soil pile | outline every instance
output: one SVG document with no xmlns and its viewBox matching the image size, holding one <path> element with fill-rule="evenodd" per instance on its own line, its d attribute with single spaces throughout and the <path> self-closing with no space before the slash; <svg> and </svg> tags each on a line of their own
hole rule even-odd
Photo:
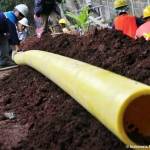
<svg viewBox="0 0 150 150">
<path fill-rule="evenodd" d="M 120 150 L 126 149 L 126 146 L 122 143 L 91 115 L 68 95 L 53 83 L 36 71 L 26 66 L 22 66 L 13 71 L 10 76 L 5 77 L 0 80 L 0 115 L 1 113 L 0 122 L 0 149 L 3 150 L 66 150 Z M 144 83 L 150 85 L 150 43 L 145 41 L 142 39 L 135 41 L 123 35 L 119 32 L 108 30 L 103 30 L 99 31 L 95 30 L 94 32 L 86 36 L 82 37 L 71 35 L 59 35 L 54 38 L 48 34 L 39 39 L 32 37 L 26 40 L 26 44 L 21 47 L 25 50 L 34 49 L 39 49 L 63 55 L 95 65 L 131 78 Z M 13 114 L 11 119 L 3 115 L 5 112 Z"/>
</svg>

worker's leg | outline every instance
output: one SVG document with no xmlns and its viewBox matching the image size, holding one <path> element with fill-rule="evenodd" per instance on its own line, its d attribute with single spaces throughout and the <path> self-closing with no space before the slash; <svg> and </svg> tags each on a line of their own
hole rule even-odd
<svg viewBox="0 0 150 150">
<path fill-rule="evenodd" d="M 62 31 L 61 28 L 59 24 L 59 19 L 61 18 L 59 14 L 57 12 L 53 11 L 50 13 L 50 17 L 52 21 L 52 26 L 51 26 L 54 32 L 61 32 Z"/>
<path fill-rule="evenodd" d="M 46 32 L 48 31 L 48 15 L 47 14 L 43 14 L 41 15 L 43 22 L 43 31 Z"/>
<path fill-rule="evenodd" d="M 42 21 L 41 17 L 36 17 L 38 16 L 34 15 L 34 20 L 35 28 L 41 28 L 42 26 Z"/>
<path fill-rule="evenodd" d="M 0 38 L 0 66 L 4 66 L 8 64 L 6 63 L 10 60 L 9 51 L 10 47 L 8 41 L 8 39 L 4 37 L 2 38 Z"/>
</svg>

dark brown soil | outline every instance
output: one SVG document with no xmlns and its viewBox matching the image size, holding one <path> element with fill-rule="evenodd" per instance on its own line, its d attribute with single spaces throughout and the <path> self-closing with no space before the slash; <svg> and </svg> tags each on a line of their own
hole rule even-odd
<svg viewBox="0 0 150 150">
<path fill-rule="evenodd" d="M 12 70 L 4 70 L 6 71 L 1 71 L 0 74 L 0 80 L 11 73 Z"/>
<path fill-rule="evenodd" d="M 125 150 L 126 146 L 122 143 L 109 131 L 74 100 L 53 83 L 36 71 L 26 66 L 22 66 L 10 73 L 10 76 L 7 76 L 0 80 L 0 115 L 1 113 L 0 122 L 0 150 Z M 53 38 L 48 34 L 41 39 L 37 39 L 35 36 L 28 39 L 23 47 L 24 50 L 35 49 L 41 49 L 73 58 L 104 68 L 144 83 L 150 85 L 150 43 L 145 41 L 142 39 L 135 41 L 130 39 L 119 32 L 108 30 L 104 30 L 100 31 L 94 31 L 94 33 L 83 37 L 79 37 L 71 35 L 60 35 L 54 38 Z M 13 119 L 9 119 L 3 116 L 4 112 L 13 112 L 17 116 Z"/>
</svg>

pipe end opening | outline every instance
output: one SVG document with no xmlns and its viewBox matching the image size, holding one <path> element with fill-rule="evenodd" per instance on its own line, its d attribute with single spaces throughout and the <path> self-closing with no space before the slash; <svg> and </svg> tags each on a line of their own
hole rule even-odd
<svg viewBox="0 0 150 150">
<path fill-rule="evenodd" d="M 144 95 L 135 99 L 128 105 L 126 110 L 125 111 L 123 119 L 123 125 L 126 133 L 131 140 L 135 143 L 139 145 L 150 145 L 150 95 Z"/>
</svg>

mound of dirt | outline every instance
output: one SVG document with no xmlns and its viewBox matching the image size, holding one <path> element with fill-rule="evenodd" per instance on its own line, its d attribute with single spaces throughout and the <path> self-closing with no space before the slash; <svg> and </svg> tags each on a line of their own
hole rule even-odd
<svg viewBox="0 0 150 150">
<path fill-rule="evenodd" d="M 5 77 L 0 80 L 0 126 L 0 149 L 3 150 L 92 150 L 125 150 L 126 146 L 122 143 L 109 131 L 66 93 L 42 75 L 34 70 L 26 66 L 20 66 L 19 68 L 14 70 L 10 75 Z M 40 40 L 35 37 L 28 38 L 25 45 L 21 46 L 23 50 L 35 49 L 44 50 L 66 56 L 92 64 L 131 78 L 144 83 L 150 86 L 150 43 L 142 39 L 135 41 L 123 35 L 119 32 L 108 30 L 103 30 L 99 31 L 95 30 L 92 34 L 83 37 L 63 34 L 64 35 L 59 35 L 53 38 L 48 34 L 44 35 Z M 6 112 L 14 115 L 11 119 L 3 115 Z"/>
</svg>

